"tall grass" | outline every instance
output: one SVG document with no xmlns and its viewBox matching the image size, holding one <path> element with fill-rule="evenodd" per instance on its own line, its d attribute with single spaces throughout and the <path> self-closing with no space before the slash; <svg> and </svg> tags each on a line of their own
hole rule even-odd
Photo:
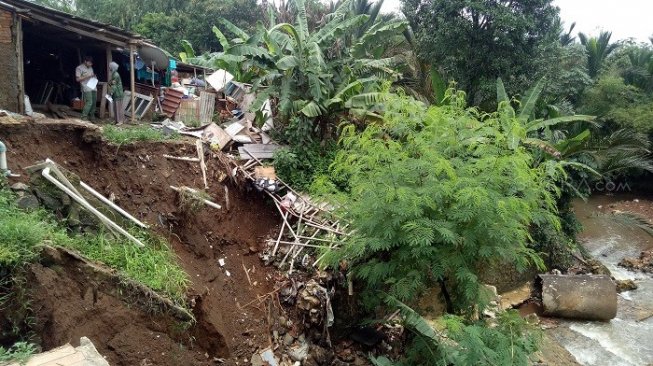
<svg viewBox="0 0 653 366">
<path fill-rule="evenodd" d="M 147 245 L 143 248 L 137 247 L 131 242 L 122 238 L 111 238 L 103 233 L 79 235 L 71 234 L 56 222 L 53 216 L 42 210 L 27 212 L 15 206 L 15 196 L 7 189 L 0 188 L 0 272 L 11 272 L 17 267 L 35 260 L 38 256 L 40 244 L 47 240 L 54 244 L 73 249 L 90 259 L 100 262 L 121 272 L 125 277 L 145 285 L 152 289 L 169 297 L 179 304 L 183 304 L 184 295 L 189 283 L 188 276 L 178 264 L 174 253 L 165 240 L 150 233 L 132 228 L 128 230 Z"/>
<path fill-rule="evenodd" d="M 45 240 L 52 239 L 59 230 L 44 211 L 40 210 L 28 212 L 20 209 L 14 204 L 15 198 L 13 194 L 7 189 L 0 189 L 0 268 L 4 268 L 11 269 L 24 263 L 32 261 L 37 255 L 37 251 L 36 247 Z"/>
<path fill-rule="evenodd" d="M 126 277 L 141 283 L 158 292 L 166 295 L 182 306 L 185 292 L 190 282 L 185 272 L 176 262 L 175 254 L 164 239 L 144 231 L 133 228 L 128 230 L 146 245 L 142 248 L 138 247 L 128 240 L 122 237 L 116 238 L 110 238 L 102 233 L 94 235 L 78 236 L 65 241 L 61 245 L 73 249 L 81 253 L 89 259 L 104 263 L 110 267 L 119 269 Z"/>
<path fill-rule="evenodd" d="M 140 141 L 156 141 L 175 140 L 180 138 L 179 134 L 175 132 L 168 134 L 166 134 L 161 130 L 154 129 L 149 126 L 145 125 L 122 127 L 108 125 L 103 128 L 103 135 L 109 142 L 120 145 Z"/>
</svg>

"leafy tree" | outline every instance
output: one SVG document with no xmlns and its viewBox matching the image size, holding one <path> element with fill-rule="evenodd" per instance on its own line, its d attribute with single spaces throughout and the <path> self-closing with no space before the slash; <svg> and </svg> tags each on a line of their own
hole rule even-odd
<svg viewBox="0 0 653 366">
<path fill-rule="evenodd" d="M 28 0 L 37 4 L 49 7 L 54 9 L 71 13 L 73 12 L 76 6 L 76 0 Z"/>
<path fill-rule="evenodd" d="M 37 3 L 57 9 L 111 24 L 115 26 L 140 33 L 162 47 L 174 52 L 181 51 L 180 39 L 186 39 L 193 43 L 199 52 L 222 50 L 220 44 L 213 36 L 211 29 L 218 17 L 226 18 L 244 30 L 253 30 L 257 21 L 265 19 L 264 10 L 256 0 L 226 0 L 222 1 L 202 0 L 144 0 L 140 1 L 126 0 L 33 0 Z"/>
<path fill-rule="evenodd" d="M 617 49 L 618 44 L 611 44 L 610 40 L 612 33 L 605 31 L 600 33 L 598 37 L 594 37 L 590 38 L 583 33 L 579 33 L 579 38 L 581 43 L 586 49 L 588 60 L 588 72 L 591 78 L 595 78 L 601 70 L 605 60 L 613 51 Z"/>
<path fill-rule="evenodd" d="M 506 105 L 499 111 L 481 118 L 475 109 L 465 109 L 464 93 L 449 92 L 446 97 L 447 103 L 441 107 L 428 107 L 410 98 L 390 95 L 386 97 L 383 123 L 370 125 L 359 135 L 353 126 L 344 127 L 341 139 L 342 148 L 334 162 L 332 175 L 347 181 L 347 189 L 335 198 L 346 202 L 346 209 L 341 214 L 348 219 L 355 231 L 352 237 L 338 250 L 327 254 L 327 262 L 335 266 L 345 261 L 356 278 L 362 282 L 368 305 L 375 305 L 374 299 L 383 298 L 382 290 L 402 301 L 411 301 L 426 287 L 439 283 L 451 299 L 450 306 L 462 311 L 470 311 L 474 305 L 483 306 L 484 293 L 477 278 L 478 269 L 491 263 L 513 263 L 521 270 L 533 263 L 543 264 L 537 254 L 528 247 L 530 226 L 548 223 L 559 229 L 559 223 L 555 213 L 555 181 L 561 173 L 556 161 L 548 161 L 537 167 L 533 166 L 534 160 L 521 142 L 527 137 L 519 117 Z"/>
<path fill-rule="evenodd" d="M 555 26 L 559 11 L 547 0 L 403 0 L 403 11 L 416 35 L 418 56 L 436 67 L 443 73 L 445 80 L 455 80 L 460 88 L 466 91 L 475 106 L 485 102 L 487 107 L 494 107 L 494 87 L 496 78 L 501 77 L 507 82 L 509 89 L 522 90 L 532 83 L 531 77 L 535 72 L 535 63 L 541 52 L 542 47 L 558 41 L 559 29 Z"/>
</svg>

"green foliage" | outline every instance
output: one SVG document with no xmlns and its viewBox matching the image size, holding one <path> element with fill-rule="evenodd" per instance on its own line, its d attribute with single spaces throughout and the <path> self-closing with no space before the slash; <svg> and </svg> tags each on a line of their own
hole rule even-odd
<svg viewBox="0 0 653 366">
<path fill-rule="evenodd" d="M 36 353 L 37 349 L 36 345 L 31 343 L 23 342 L 18 342 L 13 345 L 7 349 L 1 346 L 0 347 L 0 362 L 17 362 L 21 365 L 25 364 L 32 355 Z"/>
<path fill-rule="evenodd" d="M 388 365 L 405 366 L 412 365 L 435 366 L 460 365 L 529 365 L 529 356 L 538 350 L 542 335 L 541 331 L 524 320 L 517 311 L 500 312 L 493 326 L 489 326 L 483 321 L 470 322 L 456 316 L 448 315 L 430 322 L 423 318 L 409 307 L 393 299 L 392 303 L 398 306 L 404 318 L 404 326 L 413 333 L 413 337 L 404 358 L 394 363 L 384 357 L 371 360 L 376 365 Z"/>
<path fill-rule="evenodd" d="M 202 0 L 143 0 L 139 1 L 127 0 L 36 0 L 35 2 L 46 6 L 103 22 L 125 29 L 134 31 L 152 40 L 156 44 L 176 54 L 183 50 L 178 41 L 182 39 L 187 39 L 201 52 L 218 51 L 222 49 L 220 43 L 213 37 L 211 28 L 215 23 L 215 19 L 222 17 L 228 19 L 239 27 L 249 30 L 254 29 L 256 22 L 264 19 L 264 8 L 255 0 L 224 0 L 220 1 Z"/>
<path fill-rule="evenodd" d="M 179 139 L 180 135 L 176 133 L 166 134 L 160 130 L 154 129 L 146 125 L 130 127 L 119 127 L 111 125 L 106 125 L 102 130 L 104 137 L 111 143 L 121 145 L 141 141 L 148 141 L 153 142 Z"/>
<path fill-rule="evenodd" d="M 609 55 L 617 49 L 618 44 L 610 43 L 612 32 L 602 31 L 598 37 L 589 37 L 583 33 L 579 33 L 579 37 L 581 44 L 585 47 L 588 58 L 588 75 L 593 78 L 597 77 L 602 68 L 605 61 Z"/>
<path fill-rule="evenodd" d="M 280 178 L 295 189 L 304 192 L 310 192 L 313 190 L 311 187 L 316 178 L 321 175 L 327 174 L 330 165 L 335 157 L 336 147 L 334 143 L 326 143 L 322 145 L 318 143 L 313 143 L 299 147 L 289 147 L 276 151 L 274 157 L 274 164 L 276 172 Z"/>
<path fill-rule="evenodd" d="M 62 240 L 58 244 L 78 251 L 83 255 L 93 260 L 104 263 L 110 267 L 117 269 L 128 278 L 145 285 L 157 292 L 164 294 L 180 305 L 184 304 L 185 292 L 190 282 L 185 272 L 177 263 L 175 254 L 164 239 L 133 227 L 130 232 L 145 244 L 144 248 L 137 247 L 130 241 L 121 237 L 117 238 L 111 238 L 101 234 L 77 236 Z"/>
<path fill-rule="evenodd" d="M 346 260 L 355 276 L 364 283 L 366 292 L 375 292 L 382 289 L 402 301 L 413 299 L 425 288 L 441 280 L 449 287 L 458 309 L 469 312 L 472 305 L 481 303 L 485 295 L 477 279 L 477 268 L 488 263 L 511 262 L 519 269 L 543 264 L 535 252 L 528 248 L 530 226 L 550 223 L 559 229 L 559 223 L 555 213 L 556 180 L 561 177 L 561 168 L 552 161 L 535 168 L 533 158 L 519 142 L 525 137 L 525 131 L 515 113 L 506 110 L 481 117 L 475 109 L 465 109 L 464 95 L 449 91 L 446 97 L 448 105 L 430 108 L 410 98 L 389 95 L 386 99 L 383 123 L 370 125 L 359 135 L 353 126 L 344 127 L 341 139 L 341 147 L 333 165 L 332 175 L 349 183 L 341 199 L 347 208 L 341 214 L 350 221 L 355 233 L 342 248 L 327 254 L 327 263 L 334 266 Z"/>
<path fill-rule="evenodd" d="M 615 129 L 620 127 L 631 128 L 637 131 L 648 134 L 653 133 L 653 96 L 645 94 L 642 90 L 632 85 L 627 85 L 622 77 L 610 75 L 605 75 L 598 80 L 597 83 L 586 91 L 583 98 L 582 112 L 583 111 L 597 115 L 610 128 Z"/>
<path fill-rule="evenodd" d="M 0 269 L 5 269 L 10 271 L 15 267 L 20 266 L 27 262 L 32 261 L 38 254 L 38 250 L 37 246 L 45 240 L 52 239 L 57 231 L 57 227 L 47 220 L 47 216 L 44 212 L 40 210 L 28 212 L 17 207 L 14 202 L 16 198 L 8 189 L 0 189 L 0 244 Z"/>
<path fill-rule="evenodd" d="M 204 55 L 188 61 L 197 64 L 223 68 L 233 74 L 238 81 L 249 82 L 255 85 L 255 91 L 262 87 L 258 100 L 254 103 L 253 110 L 267 97 L 277 100 L 278 117 L 281 123 L 293 128 L 292 124 L 302 124 L 301 130 L 310 131 L 309 137 L 328 134 L 343 113 L 350 112 L 364 115 L 370 107 L 376 107 L 379 102 L 380 90 L 383 80 L 397 80 L 399 74 L 392 68 L 398 60 L 382 57 L 394 38 L 400 36 L 407 24 L 401 21 L 369 23 L 371 15 L 352 12 L 352 0 L 345 0 L 337 7 L 325 23 L 311 31 L 304 1 L 295 1 L 296 13 L 295 24 L 279 23 L 265 30 L 261 24 L 252 36 L 223 20 L 219 20 L 221 27 L 215 32 L 221 43 L 231 45 L 222 52 Z M 235 33 L 239 37 L 228 41 L 222 36 L 222 28 Z M 293 144 L 308 142 L 303 140 L 287 141 Z"/>
<path fill-rule="evenodd" d="M 466 91 L 474 105 L 494 105 L 494 89 L 496 77 L 501 76 L 509 89 L 524 90 L 526 85 L 532 82 L 531 76 L 535 74 L 538 60 L 550 45 L 558 42 L 559 30 L 556 23 L 558 12 L 550 0 L 502 0 L 496 1 L 474 0 L 403 0 L 403 10 L 416 37 L 415 47 L 420 58 L 442 69 L 445 80 L 455 80 L 460 88 Z"/>
</svg>

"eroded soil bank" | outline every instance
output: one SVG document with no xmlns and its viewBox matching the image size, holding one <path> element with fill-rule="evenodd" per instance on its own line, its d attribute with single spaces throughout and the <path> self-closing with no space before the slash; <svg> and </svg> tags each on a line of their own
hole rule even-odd
<svg viewBox="0 0 653 366">
<path fill-rule="evenodd" d="M 186 214 L 179 209 L 175 192 L 170 189 L 169 185 L 202 188 L 202 178 L 197 164 L 165 159 L 162 155 L 195 156 L 195 146 L 187 142 L 145 143 L 116 146 L 103 143 L 98 129 L 66 121 L 45 121 L 39 123 L 0 125 L 0 138 L 7 144 L 9 168 L 23 176 L 12 181 L 27 182 L 28 178 L 23 169 L 41 160 L 50 158 L 79 177 L 106 197 L 113 196 L 117 204 L 139 219 L 151 225 L 154 231 L 168 239 L 192 282 L 190 294 L 198 323 L 188 330 L 168 316 L 151 314 L 130 299 L 121 297 L 119 288 L 100 282 L 74 262 L 44 261 L 29 268 L 31 306 L 35 319 L 35 328 L 45 350 L 70 342 L 76 346 L 80 336 L 88 336 L 112 365 L 203 365 L 216 364 L 216 358 L 224 359 L 224 364 L 248 363 L 252 351 L 269 343 L 266 315 L 262 307 L 242 306 L 273 290 L 276 272 L 262 265 L 256 253 L 267 235 L 278 229 L 279 216 L 254 192 L 245 192 L 238 187 L 228 186 L 230 211 L 226 209 L 225 190 L 220 180 L 226 173 L 216 159 L 208 159 L 209 188 L 207 192 L 223 209 L 205 208 L 195 214 Z M 220 258 L 226 259 L 224 268 L 217 263 Z M 249 280 L 244 269 L 249 269 Z"/>
</svg>

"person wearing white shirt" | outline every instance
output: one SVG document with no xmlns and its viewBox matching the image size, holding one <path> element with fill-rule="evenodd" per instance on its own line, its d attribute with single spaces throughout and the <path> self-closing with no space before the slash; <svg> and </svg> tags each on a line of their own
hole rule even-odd
<svg viewBox="0 0 653 366">
<path fill-rule="evenodd" d="M 97 98 L 97 94 L 96 87 L 97 83 L 93 83 L 93 79 L 97 80 L 92 67 L 93 63 L 93 58 L 90 56 L 85 56 L 82 64 L 76 67 L 75 73 L 76 79 L 80 84 L 83 96 L 84 106 L 82 112 L 82 119 L 86 120 L 95 121 L 95 113 Z"/>
</svg>

